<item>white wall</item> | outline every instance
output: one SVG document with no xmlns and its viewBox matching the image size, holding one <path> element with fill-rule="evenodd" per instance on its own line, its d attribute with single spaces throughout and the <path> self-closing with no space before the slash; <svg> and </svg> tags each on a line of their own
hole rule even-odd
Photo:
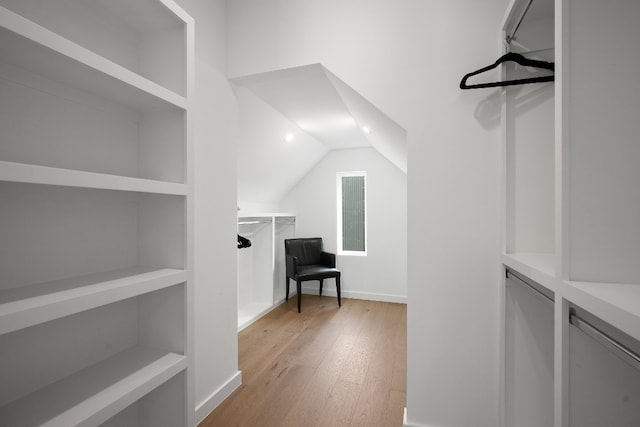
<svg viewBox="0 0 640 427">
<path fill-rule="evenodd" d="M 408 173 L 408 424 L 445 427 L 498 426 L 498 363 L 497 359 L 499 274 L 499 100 L 498 91 L 484 90 L 461 92 L 457 86 L 463 74 L 493 62 L 500 54 L 499 26 L 507 0 L 441 0 L 437 1 L 411 0 L 344 1 L 340 0 L 233 0 L 228 2 L 229 47 L 228 70 L 231 77 L 313 63 L 321 63 L 407 130 L 409 150 Z"/>
<path fill-rule="evenodd" d="M 176 0 L 195 20 L 196 46 L 195 193 L 195 391 L 196 417 L 198 421 L 208 414 L 240 380 L 237 363 L 236 254 L 236 148 L 237 108 L 234 95 L 224 75 L 226 34 L 225 17 L 225 2 L 221 0 Z"/>
<path fill-rule="evenodd" d="M 326 250 L 337 254 L 337 196 L 336 173 L 350 171 L 367 171 L 367 229 L 368 233 L 367 256 L 337 256 L 336 263 L 342 274 L 341 281 L 342 296 L 347 297 L 405 302 L 406 298 L 407 216 L 407 176 L 373 148 L 362 148 L 331 151 L 290 191 L 281 203 L 280 210 L 296 213 L 296 237 L 322 237 Z M 328 295 L 335 294 L 334 281 L 330 280 L 324 285 Z M 317 294 L 318 282 L 311 282 L 305 286 Z"/>
</svg>

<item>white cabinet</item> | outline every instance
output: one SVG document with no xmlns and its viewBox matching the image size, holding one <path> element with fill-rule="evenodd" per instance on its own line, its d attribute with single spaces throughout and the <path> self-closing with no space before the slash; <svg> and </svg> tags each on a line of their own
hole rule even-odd
<svg viewBox="0 0 640 427">
<path fill-rule="evenodd" d="M 193 424 L 192 367 L 192 226 L 191 115 L 193 22 L 172 0 L 158 0 L 70 2 L 66 0 L 0 0 L 0 309 L 0 424 L 4 426 L 138 425 L 143 426 L 185 426 Z"/>
<path fill-rule="evenodd" d="M 640 200 L 636 193 L 640 180 L 640 149 L 638 144 L 640 100 L 633 70 L 640 66 L 638 51 L 640 3 L 620 0 L 605 3 L 593 0 L 511 0 L 503 24 L 503 38 L 516 37 L 507 48 L 531 58 L 555 62 L 555 83 L 507 87 L 503 91 L 503 265 L 554 300 L 554 305 L 534 304 L 530 293 L 515 290 L 511 279 L 505 279 L 503 361 L 503 426 L 526 425 L 527 414 L 545 409 L 554 419 L 538 418 L 532 425 L 576 426 L 591 425 L 640 425 L 637 402 L 640 398 L 638 371 L 631 364 L 622 362 L 615 349 L 608 349 L 569 320 L 574 310 L 608 337 L 637 356 L 640 337 Z M 532 70 L 505 65 L 502 75 L 507 77 L 536 72 Z M 534 372 L 541 376 L 520 391 L 517 386 Z M 553 359 L 553 370 L 549 373 L 547 362 Z"/>
<path fill-rule="evenodd" d="M 244 215 L 238 218 L 238 233 L 251 241 L 251 247 L 240 249 L 238 256 L 238 328 L 242 329 L 269 311 L 278 304 L 285 300 L 285 279 L 286 275 L 284 251 L 284 239 L 295 237 L 295 216 L 288 214 L 256 214 L 248 216 Z"/>
</svg>

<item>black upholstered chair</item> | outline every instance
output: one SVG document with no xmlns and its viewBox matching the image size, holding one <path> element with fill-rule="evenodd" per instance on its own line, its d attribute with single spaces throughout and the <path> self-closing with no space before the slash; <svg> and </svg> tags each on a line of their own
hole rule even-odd
<svg viewBox="0 0 640 427">
<path fill-rule="evenodd" d="M 322 238 L 296 238 L 294 239 L 285 239 L 286 273 L 286 300 L 288 300 L 289 294 L 289 286 L 291 278 L 296 281 L 298 298 L 298 312 L 301 312 L 301 285 L 303 281 L 315 280 L 319 280 L 319 295 L 322 296 L 323 284 L 323 280 L 329 278 L 335 278 L 338 303 L 341 307 L 340 278 L 341 272 L 335 268 L 335 254 L 330 253 L 323 251 L 323 245 Z"/>
</svg>

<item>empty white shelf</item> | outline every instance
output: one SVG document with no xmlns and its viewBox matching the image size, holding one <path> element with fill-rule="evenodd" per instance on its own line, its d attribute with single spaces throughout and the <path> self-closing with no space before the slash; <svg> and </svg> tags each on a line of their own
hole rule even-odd
<svg viewBox="0 0 640 427">
<path fill-rule="evenodd" d="M 175 195 L 186 195 L 188 191 L 186 184 L 175 183 L 122 176 L 65 169 L 4 161 L 0 161 L 0 181 L 5 181 L 36 184 L 43 184 L 87 188 L 114 190 Z"/>
<path fill-rule="evenodd" d="M 148 111 L 171 108 L 186 109 L 187 99 L 159 85 L 36 24 L 0 6 L 0 57 L 11 64 L 48 77 L 54 80 L 98 95 L 141 111 Z"/>
<path fill-rule="evenodd" d="M 26 396 L 0 408 L 0 425 L 5 427 L 60 426 L 97 426 L 104 422 L 186 368 L 187 364 L 186 356 L 134 347 Z"/>
<path fill-rule="evenodd" d="M 554 292 L 558 282 L 555 278 L 555 255 L 546 253 L 527 253 L 519 252 L 517 253 L 502 254 L 502 260 L 503 264 L 526 276 L 549 289 L 550 291 Z"/>
<path fill-rule="evenodd" d="M 626 284 L 583 282 L 566 282 L 563 291 L 568 300 L 640 341 L 640 284 Z"/>
<path fill-rule="evenodd" d="M 0 335 L 69 315 L 185 282 L 187 278 L 186 270 L 175 269 L 152 269 L 134 268 L 118 270 L 10 289 L 0 291 Z"/>
</svg>

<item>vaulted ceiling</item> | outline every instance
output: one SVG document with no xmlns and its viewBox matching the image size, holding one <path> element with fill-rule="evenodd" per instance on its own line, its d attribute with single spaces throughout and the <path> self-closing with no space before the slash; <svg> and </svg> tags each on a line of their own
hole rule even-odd
<svg viewBox="0 0 640 427">
<path fill-rule="evenodd" d="M 407 161 L 406 131 L 347 84 L 320 64 L 314 64 L 231 79 L 236 86 L 240 112 L 240 129 L 238 180 L 238 195 L 240 200 L 264 203 L 277 203 L 328 151 L 353 148 L 372 147 L 405 173 Z"/>
</svg>

